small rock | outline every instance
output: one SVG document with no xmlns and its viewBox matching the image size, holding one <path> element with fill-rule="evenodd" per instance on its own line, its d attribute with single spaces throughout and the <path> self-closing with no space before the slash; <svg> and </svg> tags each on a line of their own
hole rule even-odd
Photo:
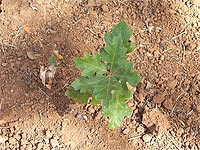
<svg viewBox="0 0 200 150">
<path fill-rule="evenodd" d="M 169 81 L 168 86 L 169 88 L 174 89 L 176 86 L 178 82 L 177 80 L 174 80 L 170 82 Z"/>
<path fill-rule="evenodd" d="M 13 145 L 14 145 L 18 142 L 17 141 L 15 138 L 11 137 L 9 139 L 9 143 Z"/>
<path fill-rule="evenodd" d="M 183 128 L 179 128 L 177 131 L 178 137 L 179 137 L 184 133 L 184 129 Z"/>
<path fill-rule="evenodd" d="M 89 112 L 93 114 L 94 112 L 95 114 L 95 111 L 93 107 L 91 105 L 88 110 Z"/>
<path fill-rule="evenodd" d="M 194 50 L 196 48 L 196 44 L 195 43 L 191 43 L 186 46 L 186 50 Z"/>
<path fill-rule="evenodd" d="M 145 128 L 141 125 L 137 127 L 136 132 L 139 134 L 143 134 L 145 132 Z"/>
<path fill-rule="evenodd" d="M 130 131 L 130 130 L 131 129 L 127 128 L 123 130 L 123 134 L 127 135 Z"/>
<path fill-rule="evenodd" d="M 43 143 L 39 143 L 37 147 L 39 150 L 43 148 Z"/>
<path fill-rule="evenodd" d="M 152 137 L 153 136 L 149 134 L 145 134 L 142 138 L 144 141 L 145 142 L 147 143 L 151 141 Z"/>
<path fill-rule="evenodd" d="M 163 102 L 163 106 L 168 110 L 172 110 L 173 106 L 172 101 L 171 99 L 167 99 Z"/>
<path fill-rule="evenodd" d="M 32 145 L 30 143 L 28 146 L 27 144 L 26 150 L 32 150 Z"/>
<path fill-rule="evenodd" d="M 36 57 L 33 51 L 27 51 L 27 54 L 28 58 L 34 60 L 32 59 L 36 59 Z"/>
<path fill-rule="evenodd" d="M 165 95 L 163 94 L 156 94 L 153 98 L 153 102 L 157 104 L 161 104 L 164 100 Z"/>
<path fill-rule="evenodd" d="M 97 5 L 95 3 L 94 1 L 95 0 L 88 0 L 88 7 L 92 7 Z"/>
<path fill-rule="evenodd" d="M 24 56 L 23 52 L 21 51 L 17 51 L 16 53 L 17 57 L 21 57 Z"/>
<path fill-rule="evenodd" d="M 53 139 L 51 139 L 50 142 L 51 146 L 54 148 L 57 146 L 59 146 L 59 144 L 57 140 Z"/>
<path fill-rule="evenodd" d="M 200 74 L 198 75 L 197 76 L 197 80 L 200 80 Z"/>
<path fill-rule="evenodd" d="M 5 67 L 7 66 L 7 63 L 2 63 L 2 66 Z"/>
<path fill-rule="evenodd" d="M 103 6 L 102 4 L 102 8 L 104 12 L 108 12 L 109 10 L 108 6 L 104 4 Z"/>
<path fill-rule="evenodd" d="M 21 137 L 19 134 L 17 134 L 13 137 L 18 141 L 20 141 Z"/>
<path fill-rule="evenodd" d="M 48 130 L 46 132 L 46 137 L 50 139 L 51 138 L 53 134 Z"/>
<path fill-rule="evenodd" d="M 83 119 L 83 120 L 87 121 L 87 116 L 81 114 L 77 114 L 75 117 L 79 119 Z"/>
<path fill-rule="evenodd" d="M 25 145 L 29 143 L 28 142 L 26 139 L 21 139 L 21 145 Z"/>
<path fill-rule="evenodd" d="M 158 51 L 160 50 L 155 50 L 153 54 L 154 54 L 155 57 L 158 57 L 160 52 Z"/>
<path fill-rule="evenodd" d="M 22 136 L 23 139 L 26 139 L 27 136 L 26 133 L 23 133 Z"/>
</svg>

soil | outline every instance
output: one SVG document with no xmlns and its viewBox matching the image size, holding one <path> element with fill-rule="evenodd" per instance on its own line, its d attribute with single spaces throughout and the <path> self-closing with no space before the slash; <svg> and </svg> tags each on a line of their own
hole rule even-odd
<svg viewBox="0 0 200 150">
<path fill-rule="evenodd" d="M 0 0 L 0 143 L 0 149 L 4 150 L 46 150 L 51 149 L 68 150 L 106 150 L 163 149 L 196 150 L 200 149 L 200 26 L 200 0 L 137 0 L 131 1 L 109 0 L 62 0 L 58 1 L 46 0 Z M 80 75 L 80 70 L 76 69 L 72 57 L 81 57 L 85 51 L 91 54 L 105 45 L 103 34 L 112 31 L 112 26 L 121 20 L 126 21 L 133 34 L 130 40 L 137 43 L 137 48 L 130 54 L 130 59 L 134 64 L 134 68 L 143 79 L 138 85 L 134 94 L 134 98 L 127 103 L 133 109 L 133 116 L 125 117 L 123 126 L 112 131 L 107 128 L 108 118 L 101 115 L 100 110 L 101 106 L 93 107 L 90 102 L 84 105 L 66 97 L 65 92 L 74 79 Z M 58 50 L 63 57 L 57 69 L 51 90 L 47 89 L 40 80 L 40 65 L 46 65 L 53 50 Z"/>
</svg>

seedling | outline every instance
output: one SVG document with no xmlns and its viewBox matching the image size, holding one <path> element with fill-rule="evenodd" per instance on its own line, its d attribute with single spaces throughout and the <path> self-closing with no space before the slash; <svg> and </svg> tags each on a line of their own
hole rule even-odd
<svg viewBox="0 0 200 150">
<path fill-rule="evenodd" d="M 67 96 L 71 98 L 76 98 L 78 102 L 85 104 L 89 98 L 92 98 L 91 102 L 94 107 L 102 102 L 103 106 L 101 110 L 102 116 L 109 116 L 109 123 L 108 125 L 110 129 L 114 129 L 114 128 L 123 124 L 123 120 L 124 116 L 131 116 L 132 110 L 126 105 L 126 100 L 132 99 L 133 94 L 128 88 L 127 84 L 131 85 L 132 87 L 136 87 L 136 84 L 141 81 L 141 79 L 136 71 L 131 71 L 133 64 L 132 62 L 127 62 L 126 59 L 128 58 L 127 54 L 131 52 L 136 48 L 135 43 L 131 42 L 127 42 L 132 34 L 131 30 L 127 28 L 127 24 L 123 21 L 122 21 L 115 25 L 112 33 L 106 33 L 104 39 L 106 43 L 105 48 L 100 49 L 99 53 L 95 52 L 92 58 L 89 54 L 85 53 L 83 59 L 79 58 L 80 57 L 73 58 L 77 68 L 83 68 L 80 78 L 76 79 L 71 85 L 66 93 Z"/>
</svg>

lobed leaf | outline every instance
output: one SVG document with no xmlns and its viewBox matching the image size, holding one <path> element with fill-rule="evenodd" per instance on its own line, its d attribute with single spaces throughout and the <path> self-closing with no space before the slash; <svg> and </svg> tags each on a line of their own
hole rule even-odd
<svg viewBox="0 0 200 150">
<path fill-rule="evenodd" d="M 102 55 L 101 53 L 102 60 L 107 62 L 107 65 L 110 71 L 113 72 L 117 69 L 122 67 L 121 66 L 121 64 L 126 60 L 124 60 L 127 49 L 123 46 L 122 41 L 123 43 L 122 38 L 122 36 L 120 35 L 113 37 L 112 42 L 107 44 L 104 50 L 102 48 Z"/>
<path fill-rule="evenodd" d="M 125 100 L 130 99 L 133 97 L 132 92 L 130 91 L 126 91 L 126 92 L 120 90 L 114 91 L 112 98 L 108 107 L 104 106 L 103 107 L 101 110 L 102 115 L 104 116 L 108 116 L 109 118 L 109 123 L 108 125 L 110 129 L 114 129 L 114 128 L 122 125 L 123 124 L 123 120 L 124 116 L 131 116 L 132 112 L 132 111 L 127 105 Z"/>
<path fill-rule="evenodd" d="M 114 76 L 122 82 L 123 86 L 127 85 L 126 84 L 127 81 L 132 87 L 136 87 L 137 83 L 141 82 L 141 78 L 139 77 L 137 72 L 136 71 L 132 72 L 131 73 L 132 66 L 133 68 L 133 63 L 131 62 L 127 63 L 122 64 L 124 65 L 122 69 L 119 69 L 116 73 L 115 71 Z"/>
<path fill-rule="evenodd" d="M 93 60 L 90 55 L 86 53 L 84 54 L 84 58 L 82 59 L 78 57 L 77 57 L 73 59 L 76 64 L 76 67 L 79 68 L 84 68 L 84 69 L 81 74 L 81 76 L 86 77 L 90 77 L 96 73 L 98 74 L 96 75 L 101 75 L 107 72 L 107 71 L 106 67 L 104 63 L 101 63 L 100 59 L 100 55 L 96 52 L 95 51 L 93 58 Z"/>
<path fill-rule="evenodd" d="M 80 90 L 80 93 L 84 93 L 88 91 L 88 90 L 92 90 L 93 92 L 92 94 L 98 98 L 96 99 L 102 99 L 103 101 L 103 105 L 105 105 L 107 107 L 109 105 L 109 101 L 112 97 L 112 95 L 111 91 L 115 90 L 119 90 L 120 89 L 120 85 L 118 81 L 115 77 L 107 76 L 94 76 L 90 78 L 88 78 L 82 77 L 74 81 L 71 86 L 76 90 Z"/>
<path fill-rule="evenodd" d="M 66 91 L 65 95 L 71 98 L 76 98 L 78 102 L 83 104 L 87 103 L 88 99 L 91 97 L 93 97 L 91 96 L 93 95 L 88 92 L 84 93 L 80 93 L 80 91 L 76 90 L 72 87 L 70 86 L 68 90 Z"/>
</svg>

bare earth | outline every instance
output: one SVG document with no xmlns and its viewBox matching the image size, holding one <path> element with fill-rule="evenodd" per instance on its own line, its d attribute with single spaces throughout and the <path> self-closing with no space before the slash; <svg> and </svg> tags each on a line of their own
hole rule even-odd
<svg viewBox="0 0 200 150">
<path fill-rule="evenodd" d="M 194 0 L 87 0 L 19 0 L 0 0 L 0 150 L 100 150 L 200 150 L 200 145 L 200 0 Z M 138 85 L 132 99 L 126 103 L 133 109 L 133 116 L 124 118 L 124 125 L 112 131 L 107 128 L 108 118 L 102 116 L 100 110 L 101 106 L 93 107 L 89 102 L 85 105 L 78 104 L 75 100 L 70 99 L 65 96 L 65 92 L 74 79 L 80 75 L 80 70 L 76 69 L 72 57 L 81 57 L 84 52 L 91 53 L 98 50 L 105 45 L 104 33 L 112 31 L 112 26 L 122 20 L 126 21 L 133 34 L 130 40 L 137 43 L 137 47 L 131 54 L 129 60 L 134 63 L 134 68 L 143 79 Z M 57 69 L 51 91 L 44 86 L 39 78 L 40 72 L 40 65 L 46 65 L 53 50 L 57 50 L 64 57 Z"/>
</svg>

